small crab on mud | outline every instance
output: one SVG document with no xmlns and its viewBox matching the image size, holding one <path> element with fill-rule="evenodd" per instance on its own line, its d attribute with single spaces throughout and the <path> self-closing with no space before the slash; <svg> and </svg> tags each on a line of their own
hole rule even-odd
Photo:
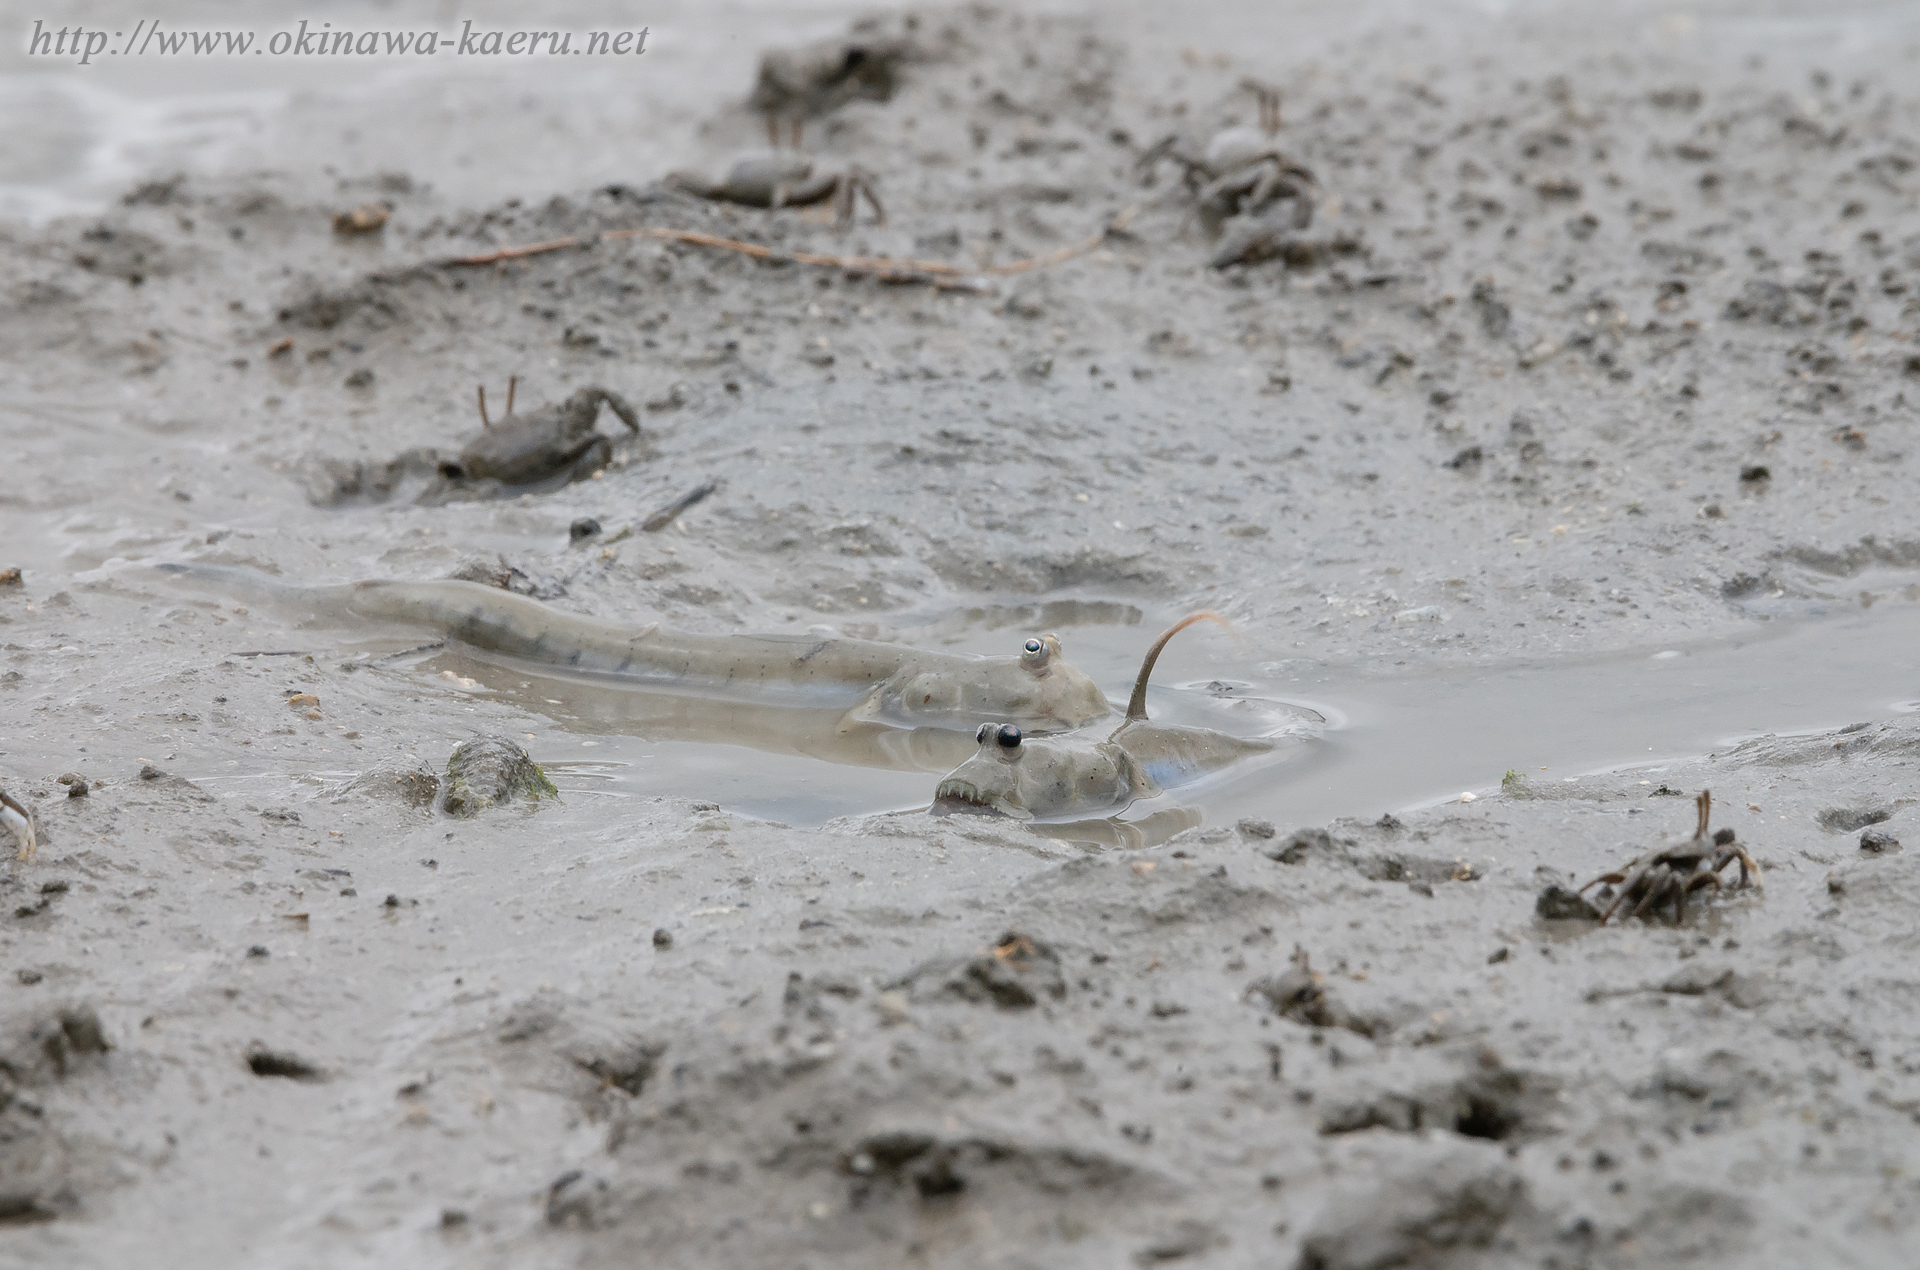
<svg viewBox="0 0 1920 1270">
<path fill-rule="evenodd" d="M 32 813 L 20 802 L 4 791 L 0 791 L 0 824 L 5 824 L 12 832 L 19 845 L 16 859 L 27 861 L 33 858 L 37 849 L 37 841 Z"/>
<path fill-rule="evenodd" d="M 887 218 L 871 174 L 853 164 L 839 172 L 815 172 L 814 161 L 798 153 L 772 152 L 748 156 L 736 162 L 722 181 L 709 181 L 694 173 L 672 173 L 664 181 L 668 187 L 706 200 L 728 202 L 770 210 L 832 202 L 836 226 L 843 229 L 854 223 L 857 197 L 862 195 L 873 209 L 876 224 L 885 224 Z"/>
<path fill-rule="evenodd" d="M 1137 169 L 1149 174 L 1165 158 L 1182 165 L 1184 183 L 1195 198 L 1195 207 L 1210 232 L 1217 231 L 1223 221 L 1235 216 L 1258 216 L 1274 203 L 1292 200 L 1291 227 L 1296 232 L 1309 227 L 1322 187 L 1312 171 L 1276 147 L 1274 139 L 1280 127 L 1280 90 L 1250 79 L 1242 82 L 1259 100 L 1260 127 L 1234 126 L 1215 133 L 1201 153 L 1195 154 L 1188 139 L 1172 134 L 1147 150 L 1138 160 Z"/>
<path fill-rule="evenodd" d="M 772 49 L 763 55 L 748 107 L 764 116 L 770 146 L 780 145 L 780 121 L 789 122 L 792 145 L 798 149 L 805 121 L 825 115 L 855 100 L 889 101 L 896 89 L 897 72 L 912 50 L 906 39 L 874 33 L 850 41 L 835 39 L 791 49 Z"/>
<path fill-rule="evenodd" d="M 512 412 L 517 377 L 510 379 L 505 413 L 498 422 L 488 418 L 484 387 L 477 391 L 483 430 L 455 455 L 439 459 L 437 473 L 449 482 L 495 481 L 508 486 L 526 485 L 557 477 L 575 481 L 605 467 L 612 457 L 612 440 L 595 430 L 600 407 L 604 402 L 637 437 L 641 430 L 637 413 L 621 396 L 599 386 L 582 387 L 563 402 L 522 416 Z"/>
<path fill-rule="evenodd" d="M 1759 888 L 1760 869 L 1743 846 L 1736 842 L 1732 829 L 1723 829 L 1709 837 L 1710 791 L 1702 791 L 1697 797 L 1697 827 L 1693 837 L 1675 839 L 1635 859 L 1625 867 L 1599 875 L 1580 888 L 1580 893 L 1603 883 L 1619 888 L 1612 902 L 1601 915 L 1600 922 L 1607 922 L 1630 900 L 1627 918 L 1656 912 L 1670 902 L 1674 905 L 1676 923 L 1685 921 L 1687 895 L 1706 886 L 1722 887 L 1720 873 L 1729 863 L 1740 862 L 1740 886 L 1751 884 Z"/>
</svg>

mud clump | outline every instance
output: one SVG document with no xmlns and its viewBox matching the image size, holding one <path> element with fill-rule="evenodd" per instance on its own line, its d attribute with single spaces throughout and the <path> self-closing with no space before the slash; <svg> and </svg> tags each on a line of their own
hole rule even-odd
<svg viewBox="0 0 1920 1270">
<path fill-rule="evenodd" d="M 841 1170 L 852 1178 L 856 1203 L 872 1203 L 886 1190 L 904 1190 L 923 1204 L 938 1204 L 987 1190 L 995 1184 L 1054 1195 L 1122 1191 L 1144 1181 L 1131 1166 L 1104 1154 L 1077 1147 L 982 1136 L 947 1138 L 914 1128 L 876 1131 L 860 1139 L 841 1159 Z"/>
<path fill-rule="evenodd" d="M 415 758 L 408 760 L 396 760 L 380 764 L 358 776 L 341 788 L 338 798 L 359 797 L 414 808 L 426 808 L 432 805 L 439 792 L 439 780 L 422 759 Z"/>
<path fill-rule="evenodd" d="M 1248 994 L 1265 999 L 1279 1016 L 1304 1026 L 1323 1028 L 1341 1028 L 1369 1038 L 1387 1030 L 1386 1022 L 1350 1011 L 1324 986 L 1325 976 L 1311 968 L 1309 955 L 1297 944 L 1291 957 L 1292 967 L 1280 975 L 1253 983 Z"/>
<path fill-rule="evenodd" d="M 1439 1129 L 1464 1137 L 1490 1141 L 1527 1141 L 1549 1136 L 1558 1131 L 1554 1117 L 1561 1085 L 1557 1079 L 1507 1066 L 1494 1050 L 1483 1047 L 1466 1061 L 1466 1073 L 1454 1079 L 1429 1082 L 1405 1092 L 1390 1088 L 1372 1088 L 1340 1101 L 1330 1099 L 1321 1113 L 1319 1131 L 1325 1137 L 1377 1128 L 1408 1133 Z"/>
<path fill-rule="evenodd" d="M 1335 846 L 1327 830 L 1315 828 L 1302 828 L 1283 838 L 1268 837 L 1259 847 L 1261 854 L 1274 861 L 1287 864 L 1302 864 L 1313 858 L 1325 858 L 1331 856 Z"/>
<path fill-rule="evenodd" d="M 607 1094 L 637 1099 L 654 1078 L 667 1047 L 665 1043 L 634 1030 L 586 1003 L 553 991 L 543 991 L 515 1004 L 494 1029 L 495 1052 L 503 1068 L 524 1086 L 564 1094 L 591 1112 Z"/>
<path fill-rule="evenodd" d="M 1863 854 L 1876 856 L 1890 854 L 1902 850 L 1901 843 L 1898 837 L 1888 831 L 1876 829 L 1869 829 L 1862 833 L 1859 842 L 1859 849 Z"/>
<path fill-rule="evenodd" d="M 1009 1009 L 1032 1008 L 1044 998 L 1058 1001 L 1066 996 L 1066 985 L 1058 954 L 1049 946 L 1020 933 L 1009 931 L 994 946 L 975 957 L 942 959 L 925 964 L 891 987 L 910 990 L 917 999 L 948 998 L 983 1004 L 988 1002 Z"/>
<path fill-rule="evenodd" d="M 80 1061 L 89 1056 L 103 1056 L 112 1050 L 97 1014 L 90 1006 L 81 1005 L 63 1009 L 33 1027 L 28 1036 L 29 1047 L 38 1051 L 37 1057 L 55 1079 L 66 1079 L 77 1067 Z M 10 1071 L 22 1074 L 16 1063 L 0 1063 Z"/>
<path fill-rule="evenodd" d="M 106 1071 L 104 1064 L 113 1047 L 94 1008 L 78 1003 L 39 1016 L 22 1027 L 12 1028 L 0 1057 L 0 1227 L 53 1221 L 77 1211 L 86 1192 L 111 1183 L 88 1159 L 88 1146 L 71 1134 L 41 1100 L 40 1091 L 50 1093 L 68 1082 Z"/>
<path fill-rule="evenodd" d="M 544 1210 L 544 1221 L 557 1228 L 573 1227 L 592 1229 L 609 1224 L 610 1187 L 605 1178 L 578 1170 L 569 1170 L 558 1177 L 549 1187 Z"/>
<path fill-rule="evenodd" d="M 1555 883 L 1545 888 L 1538 897 L 1535 908 L 1536 916 L 1542 920 L 1598 922 L 1602 919 L 1602 912 L 1581 894 Z"/>
<path fill-rule="evenodd" d="M 450 816 L 469 818 L 488 808 L 523 798 L 536 803 L 543 798 L 558 798 L 559 791 L 521 747 L 502 737 L 484 737 L 461 743 L 447 760 L 445 809 Z"/>
<path fill-rule="evenodd" d="M 325 1075 L 322 1069 L 290 1053 L 271 1049 L 256 1041 L 246 1052 L 245 1061 L 248 1068 L 255 1076 L 266 1078 L 280 1078 L 303 1082 L 313 1082 L 323 1080 Z"/>
<path fill-rule="evenodd" d="M 1371 1190 L 1346 1196 L 1323 1215 L 1306 1237 L 1294 1270 L 1379 1270 L 1384 1267 L 1437 1265 L 1450 1256 L 1490 1247 L 1505 1224 L 1523 1204 L 1528 1190 L 1523 1180 L 1505 1166 L 1465 1153 L 1401 1166 L 1385 1174 Z"/>
</svg>

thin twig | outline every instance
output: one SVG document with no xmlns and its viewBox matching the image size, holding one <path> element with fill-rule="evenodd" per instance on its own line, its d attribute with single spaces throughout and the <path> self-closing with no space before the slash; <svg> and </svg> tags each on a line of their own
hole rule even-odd
<svg viewBox="0 0 1920 1270">
<path fill-rule="evenodd" d="M 451 266 L 476 266 L 496 263 L 588 244 L 576 236 L 517 247 L 508 247 L 487 253 L 452 258 L 444 262 Z"/>
<path fill-rule="evenodd" d="M 766 261 L 824 267 L 873 276 L 882 282 L 924 284 L 943 289 L 979 291 L 987 289 L 980 276 L 1010 276 L 1061 263 L 1098 248 L 1110 235 L 1126 228 L 1139 209 L 1133 204 L 1119 213 L 1101 231 L 1081 241 L 1048 253 L 968 272 L 950 263 L 909 258 L 846 256 L 781 251 L 767 246 L 695 231 L 660 227 L 643 227 L 606 231 L 590 239 L 571 237 L 446 260 L 448 266 L 474 266 L 498 263 L 604 241 L 638 238 L 666 240 L 731 251 Z"/>
<path fill-rule="evenodd" d="M 1102 230 L 1086 239 L 1042 256 L 1030 257 L 997 266 L 986 267 L 980 272 L 997 276 L 1013 275 L 1063 262 L 1097 248 L 1112 234 L 1126 229 L 1139 210 L 1136 203 L 1121 211 Z"/>
<path fill-rule="evenodd" d="M 907 258 L 840 256 L 801 252 L 784 252 L 763 245 L 725 238 L 700 232 L 659 227 L 642 227 L 633 229 L 608 231 L 602 235 L 603 239 L 652 238 L 732 251 L 762 260 L 831 268 L 873 276 L 887 282 L 914 282 L 952 289 L 978 289 L 982 285 L 951 264 Z"/>
<path fill-rule="evenodd" d="M 644 532 L 658 532 L 668 527 L 686 510 L 705 499 L 719 488 L 719 481 L 709 480 L 683 495 L 665 508 L 646 519 L 640 527 Z"/>
</svg>

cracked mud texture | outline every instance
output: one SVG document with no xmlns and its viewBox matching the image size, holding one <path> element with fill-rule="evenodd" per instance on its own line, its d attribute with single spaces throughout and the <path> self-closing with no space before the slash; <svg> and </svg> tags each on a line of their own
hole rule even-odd
<svg viewBox="0 0 1920 1270">
<path fill-rule="evenodd" d="M 1920 612 L 1920 526 L 1913 489 L 1920 387 L 1920 27 L 1881 8 L 1687 6 L 1427 12 L 1378 3 L 1295 15 L 1248 6 L 1081 16 L 979 7 L 882 15 L 914 48 L 888 101 L 858 100 L 808 127 L 818 160 L 877 173 L 888 225 L 704 204 L 656 185 L 672 166 L 717 171 L 763 133 L 744 105 L 759 47 L 846 33 L 851 13 L 809 24 L 775 11 L 752 41 L 679 9 L 688 61 L 663 20 L 658 79 L 626 82 L 626 134 L 552 82 L 472 102 L 500 145 L 535 136 L 522 176 L 453 167 L 433 152 L 481 145 L 420 80 L 277 107 L 275 162 L 155 169 L 97 213 L 0 225 L 0 361 L 7 373 L 0 608 L 0 783 L 39 819 L 40 857 L 0 875 L 0 1260 L 39 1265 L 799 1266 L 1907 1266 L 1920 1233 L 1920 1000 L 1912 970 L 1920 856 L 1876 844 L 1911 836 L 1920 781 L 1920 684 L 1889 678 L 1872 719 L 1704 719 L 1730 743 L 1571 780 L 1489 764 L 1478 800 L 1432 805 L 1428 789 L 1305 824 L 1281 770 L 1250 809 L 1140 850 L 1099 850 L 986 820 L 828 808 L 797 828 L 733 810 L 736 785 L 632 797 L 591 756 L 621 725 L 485 678 L 486 668 L 176 590 L 138 566 L 187 557 L 303 580 L 445 576 L 466 564 L 578 612 L 707 631 L 807 629 L 939 643 L 987 628 L 1136 624 L 1204 605 L 1234 619 L 1239 669 L 1304 662 L 1383 680 L 1762 638 L 1777 624 Z M 524 499 L 329 509 L 307 499 L 316 471 L 457 443 L 510 372 L 533 402 L 600 382 L 646 409 L 602 476 Z M 1244 74 L 1284 88 L 1283 146 L 1317 173 L 1331 200 L 1276 259 L 1218 269 L 1168 166 L 1148 185 L 1134 163 L 1161 136 L 1253 122 Z M 1689 827 L 1698 788 L 1759 860 L 1766 889 L 1708 899 L 1686 926 L 1538 918 L 1535 904 Z M 1077 260 L 956 295 L 635 238 L 460 270 L 446 257 L 657 224 L 809 251 L 1000 263 L 1069 246 L 1138 202 L 1130 228 Z M 525 748 L 561 790 L 456 822 L 431 805 L 448 753 L 482 735 Z M 331 217 L 372 200 L 393 205 L 382 232 L 339 238 Z M 710 479 L 723 485 L 656 535 L 639 523 Z M 666 738 L 617 752 L 667 762 Z"/>
</svg>

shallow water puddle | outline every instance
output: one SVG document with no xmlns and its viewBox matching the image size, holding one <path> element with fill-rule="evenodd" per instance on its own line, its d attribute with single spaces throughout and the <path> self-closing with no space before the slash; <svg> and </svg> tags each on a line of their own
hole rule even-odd
<svg viewBox="0 0 1920 1270">
<path fill-rule="evenodd" d="M 1536 785 L 1598 771 L 1708 753 L 1769 733 L 1815 732 L 1913 709 L 1920 690 L 1920 605 L 1898 603 L 1851 616 L 1775 623 L 1743 637 L 1599 658 L 1386 678 L 1339 669 L 1306 669 L 1268 681 L 1267 691 L 1337 706 L 1347 726 L 1329 733 L 1320 755 L 1271 784 L 1224 783 L 1204 800 L 1211 819 L 1258 815 L 1287 822 L 1317 824 L 1337 816 L 1367 815 L 1495 789 L 1510 768 Z"/>
<path fill-rule="evenodd" d="M 1048 835 L 1119 845 L 1147 845 L 1189 825 L 1193 809 L 1215 824 L 1255 815 L 1285 826 L 1374 814 L 1496 788 L 1509 768 L 1539 784 L 1599 770 L 1709 752 L 1767 732 L 1814 731 L 1914 708 L 1920 692 L 1920 605 L 1898 604 L 1847 617 L 1772 624 L 1742 638 L 1596 658 L 1382 676 L 1361 667 L 1257 660 L 1249 636 L 1208 634 L 1169 646 L 1149 703 L 1154 718 L 1248 735 L 1271 731 L 1289 718 L 1288 702 L 1318 709 L 1331 720 L 1324 740 L 1300 754 L 1267 760 L 1128 809 L 1120 825 L 1053 826 Z M 553 722 L 555 730 L 535 750 L 567 792 L 694 797 L 755 817 L 808 826 L 841 816 L 926 806 L 939 777 L 974 751 L 971 733 L 929 728 L 840 728 L 839 710 L 801 710 L 649 692 L 531 673 L 527 668 L 445 650 L 398 674 L 449 674 Z M 1093 607 L 1052 612 L 1072 659 L 1122 701 L 1162 615 Z M 1003 652 L 1028 626 L 973 610 L 932 625 L 965 652 Z M 1096 624 L 1073 627 L 1058 618 L 1097 613 Z"/>
</svg>

